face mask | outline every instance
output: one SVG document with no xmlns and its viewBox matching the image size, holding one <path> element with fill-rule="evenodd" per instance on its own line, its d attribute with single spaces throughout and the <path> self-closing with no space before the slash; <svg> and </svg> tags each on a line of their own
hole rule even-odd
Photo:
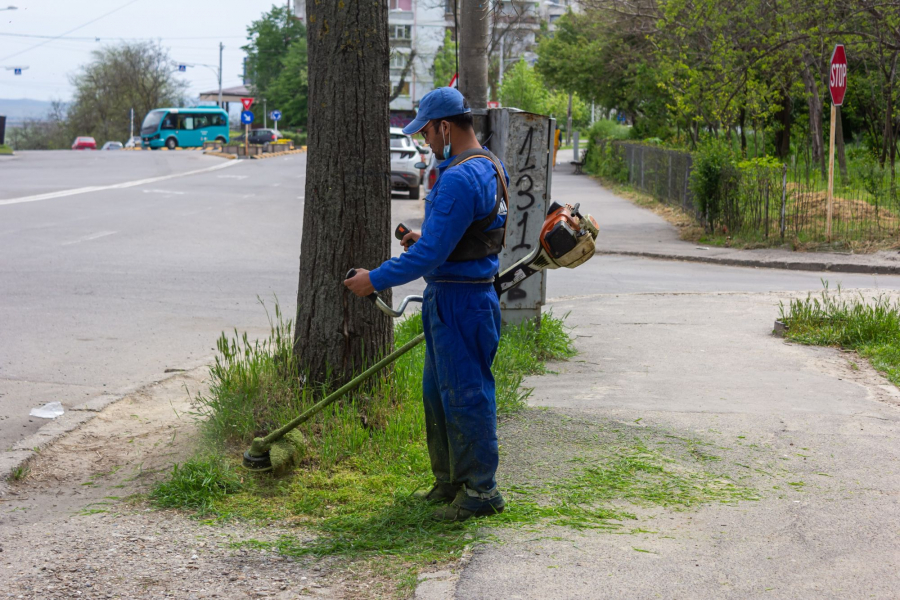
<svg viewBox="0 0 900 600">
<path fill-rule="evenodd" d="M 444 136 L 444 132 L 442 127 L 441 131 L 442 133 L 442 138 L 444 141 L 443 156 L 444 160 L 449 159 L 451 155 L 451 145 Z"/>
</svg>

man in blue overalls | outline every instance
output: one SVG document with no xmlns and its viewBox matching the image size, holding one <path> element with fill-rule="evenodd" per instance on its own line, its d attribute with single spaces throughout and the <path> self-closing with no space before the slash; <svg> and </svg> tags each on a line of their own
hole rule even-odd
<svg viewBox="0 0 900 600">
<path fill-rule="evenodd" d="M 471 110 L 460 92 L 452 88 L 438 88 L 422 98 L 417 116 L 403 131 L 407 134 L 423 133 L 425 141 L 443 162 L 438 166 L 440 176 L 425 202 L 425 216 L 421 233 L 409 232 L 401 242 L 407 252 L 370 272 L 362 269 L 344 284 L 355 294 L 362 297 L 424 277 L 427 283 L 422 311 L 426 348 L 423 388 L 427 440 L 435 484 L 423 497 L 427 501 L 447 504 L 434 512 L 435 519 L 453 521 L 502 512 L 505 504 L 494 479 L 499 460 L 496 427 L 495 381 L 490 369 L 499 343 L 501 319 L 499 300 L 491 284 L 499 269 L 499 256 L 504 241 L 508 177 L 501 161 L 480 146 L 474 131 Z"/>
</svg>

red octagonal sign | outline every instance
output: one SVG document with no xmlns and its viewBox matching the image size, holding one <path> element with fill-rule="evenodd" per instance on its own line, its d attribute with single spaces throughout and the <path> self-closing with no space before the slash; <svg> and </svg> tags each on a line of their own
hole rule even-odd
<svg viewBox="0 0 900 600">
<path fill-rule="evenodd" d="M 847 64 L 844 46 L 841 44 L 836 45 L 831 59 L 829 85 L 832 101 L 835 106 L 842 106 L 846 90 L 847 82 Z"/>
</svg>

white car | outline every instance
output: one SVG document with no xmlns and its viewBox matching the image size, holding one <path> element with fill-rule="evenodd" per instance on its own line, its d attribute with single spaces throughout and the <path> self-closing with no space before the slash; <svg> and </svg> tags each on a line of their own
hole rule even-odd
<svg viewBox="0 0 900 600">
<path fill-rule="evenodd" d="M 124 147 L 129 149 L 134 148 L 141 148 L 141 136 L 133 136 L 125 143 Z"/>
<path fill-rule="evenodd" d="M 422 170 L 415 166 L 421 162 L 420 150 L 414 143 L 411 137 L 403 133 L 401 128 L 391 128 L 390 129 L 391 179 L 392 192 L 408 192 L 410 199 L 420 199 L 420 187 L 423 177 Z"/>
</svg>

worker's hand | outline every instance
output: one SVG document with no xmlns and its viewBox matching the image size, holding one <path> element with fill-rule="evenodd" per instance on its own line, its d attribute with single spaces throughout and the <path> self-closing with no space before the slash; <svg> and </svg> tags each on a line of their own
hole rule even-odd
<svg viewBox="0 0 900 600">
<path fill-rule="evenodd" d="M 375 292 L 376 291 L 370 280 L 369 271 L 364 269 L 356 269 L 356 273 L 354 277 L 345 280 L 344 284 L 351 292 L 360 297 L 365 297 Z"/>
<path fill-rule="evenodd" d="M 400 242 L 403 247 L 404 247 L 404 251 L 408 251 L 410 246 L 421 238 L 421 233 L 411 231 L 405 235 Z"/>
</svg>

